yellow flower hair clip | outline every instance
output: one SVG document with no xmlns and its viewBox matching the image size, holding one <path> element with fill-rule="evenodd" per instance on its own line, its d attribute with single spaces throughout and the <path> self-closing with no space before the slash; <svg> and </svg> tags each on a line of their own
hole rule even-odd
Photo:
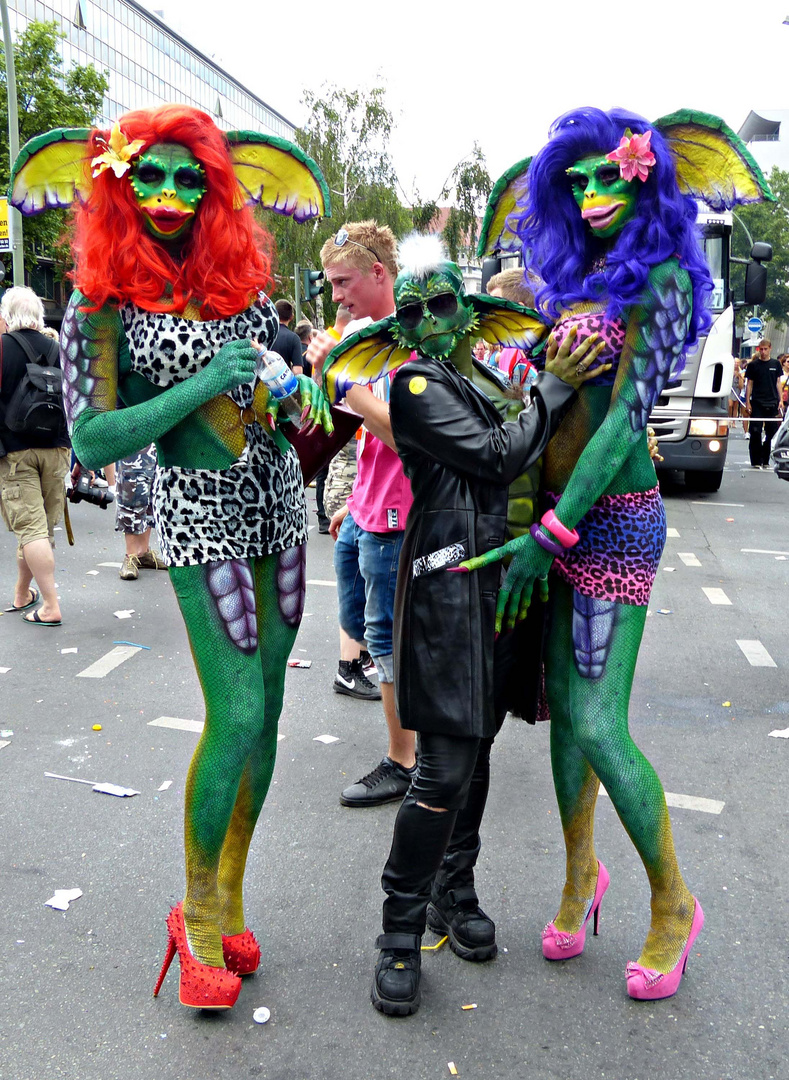
<svg viewBox="0 0 789 1080">
<path fill-rule="evenodd" d="M 106 148 L 103 153 L 92 159 L 91 163 L 93 179 L 97 177 L 106 169 L 111 168 L 118 179 L 131 167 L 131 159 L 139 153 L 144 145 L 144 140 L 136 140 L 130 143 L 120 128 L 119 123 L 115 122 L 112 127 L 109 142 L 99 136 L 96 141 Z"/>
</svg>

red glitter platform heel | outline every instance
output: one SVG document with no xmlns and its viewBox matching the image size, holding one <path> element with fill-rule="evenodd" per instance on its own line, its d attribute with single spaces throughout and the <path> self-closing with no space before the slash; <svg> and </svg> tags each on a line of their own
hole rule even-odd
<svg viewBox="0 0 789 1080">
<path fill-rule="evenodd" d="M 254 934 L 249 928 L 245 928 L 244 933 L 233 935 L 222 935 L 223 952 L 226 968 L 230 971 L 240 976 L 254 973 L 259 967 L 261 956 L 260 948 Z"/>
<path fill-rule="evenodd" d="M 164 961 L 152 995 L 157 996 L 177 950 L 180 966 L 179 1000 L 183 1006 L 214 1010 L 231 1008 L 237 1000 L 241 987 L 241 978 L 224 968 L 213 967 L 201 964 L 192 955 L 188 946 L 181 902 L 171 909 L 167 919 L 168 945 Z"/>
</svg>

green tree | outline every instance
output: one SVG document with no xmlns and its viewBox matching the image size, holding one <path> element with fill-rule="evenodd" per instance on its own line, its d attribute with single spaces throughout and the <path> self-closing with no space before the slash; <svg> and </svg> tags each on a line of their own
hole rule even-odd
<svg viewBox="0 0 789 1080">
<path fill-rule="evenodd" d="M 54 22 L 31 22 L 15 43 L 14 50 L 19 120 L 19 147 L 35 136 L 57 127 L 89 127 L 94 123 L 109 85 L 106 72 L 100 74 L 93 65 L 84 66 L 74 65 L 64 73 L 57 42 L 65 36 Z M 36 217 L 24 219 L 24 244 L 25 264 L 29 269 L 35 264 L 37 255 L 55 258 L 61 272 L 65 269 L 63 248 L 58 246 L 65 227 L 65 211 L 49 211 Z M 5 192 L 10 176 L 10 167 L 7 123 L 0 130 L 0 188 Z M 7 116 L 8 95 L 5 71 L 5 57 L 0 43 L 1 68 L 0 73 L 0 114 Z"/>
<path fill-rule="evenodd" d="M 345 221 L 373 219 L 390 226 L 397 237 L 404 235 L 412 226 L 410 212 L 399 203 L 397 176 L 387 148 L 394 124 L 382 86 L 366 92 L 329 85 L 318 91 L 305 90 L 303 101 L 309 113 L 309 120 L 296 134 L 296 142 L 320 166 L 330 190 L 333 217 L 317 223 L 298 225 L 288 218 L 263 212 L 261 222 L 274 238 L 276 249 L 275 259 L 276 293 L 291 297 L 294 291 L 292 278 L 294 262 L 303 267 L 320 269 L 320 250 L 326 239 L 336 233 Z M 326 292 L 324 302 L 328 319 L 333 315 L 334 308 Z M 305 305 L 305 313 L 314 315 L 313 309 Z"/>
<path fill-rule="evenodd" d="M 442 187 L 438 201 L 424 200 L 416 192 L 412 209 L 414 228 L 420 232 L 427 233 L 436 227 L 441 207 L 449 202 L 448 212 L 441 234 L 451 258 L 456 261 L 460 258 L 471 260 L 475 259 L 480 219 L 483 214 L 493 184 L 487 169 L 485 157 L 479 145 L 475 142 L 472 152 L 455 166 Z"/>
<path fill-rule="evenodd" d="M 773 260 L 766 265 L 768 272 L 767 300 L 759 309 L 761 315 L 766 315 L 780 324 L 786 324 L 789 319 L 789 173 L 774 167 L 769 178 L 771 189 L 777 197 L 777 202 L 766 202 L 742 207 L 737 210 L 732 233 L 732 254 L 737 257 L 748 258 L 751 246 L 745 229 L 755 241 L 763 241 L 771 244 L 773 249 Z M 735 300 L 741 300 L 743 296 L 745 267 L 733 263 L 732 280 Z M 741 317 L 745 322 L 751 313 L 751 308 L 742 309 Z"/>
<path fill-rule="evenodd" d="M 485 157 L 479 145 L 475 141 L 473 150 L 469 156 L 458 163 L 453 170 L 441 193 L 441 200 L 452 199 L 447 219 L 442 234 L 451 257 L 455 261 L 462 257 L 466 259 L 475 259 L 479 229 L 479 220 L 483 214 L 493 184 L 487 169 Z"/>
</svg>

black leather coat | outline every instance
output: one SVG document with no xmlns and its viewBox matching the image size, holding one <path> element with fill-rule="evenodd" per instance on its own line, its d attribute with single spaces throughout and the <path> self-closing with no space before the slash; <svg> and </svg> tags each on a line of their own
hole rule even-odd
<svg viewBox="0 0 789 1080">
<path fill-rule="evenodd" d="M 490 737 L 496 734 L 501 675 L 494 662 L 495 609 L 502 567 L 497 563 L 471 574 L 447 573 L 445 568 L 500 546 L 505 540 L 508 485 L 538 459 L 576 395 L 569 386 L 550 374 L 542 373 L 532 391 L 532 404 L 513 422 L 503 423 L 495 406 L 450 363 L 418 358 L 405 365 L 393 378 L 389 408 L 394 437 L 415 497 L 405 530 L 395 602 L 395 688 L 401 724 L 407 729 L 466 737 Z M 506 634 L 498 639 L 506 647 Z"/>
</svg>

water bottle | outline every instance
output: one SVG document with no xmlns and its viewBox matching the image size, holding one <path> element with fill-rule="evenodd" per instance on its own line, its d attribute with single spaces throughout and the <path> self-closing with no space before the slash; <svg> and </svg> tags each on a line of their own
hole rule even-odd
<svg viewBox="0 0 789 1080">
<path fill-rule="evenodd" d="M 284 413 L 297 428 L 302 429 L 301 415 L 303 408 L 297 379 L 280 354 L 270 350 L 261 350 L 256 366 L 256 375 L 279 405 L 279 413 Z"/>
</svg>

